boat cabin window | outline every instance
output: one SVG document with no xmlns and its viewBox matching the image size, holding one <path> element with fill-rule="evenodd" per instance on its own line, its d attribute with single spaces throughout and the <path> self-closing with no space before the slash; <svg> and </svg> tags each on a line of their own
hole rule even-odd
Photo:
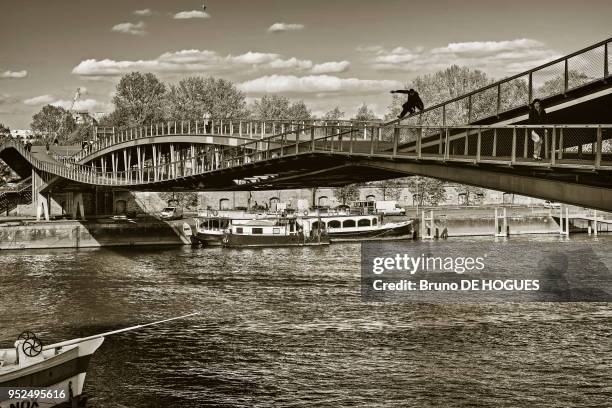
<svg viewBox="0 0 612 408">
<path fill-rule="evenodd" d="M 377 225 L 377 218 L 373 218 L 375 219 L 372 219 L 372 224 L 373 226 Z"/>
<path fill-rule="evenodd" d="M 355 227 L 355 221 L 353 220 L 345 220 L 343 223 L 343 227 L 345 228 L 350 227 Z"/>
<path fill-rule="evenodd" d="M 333 221 L 329 221 L 327 225 L 328 225 L 328 228 L 341 228 L 341 222 L 338 220 L 331 220 Z"/>
<path fill-rule="evenodd" d="M 252 234 L 263 234 L 263 228 L 252 228 Z"/>
<path fill-rule="evenodd" d="M 273 228 L 273 234 L 278 235 L 280 234 L 280 228 Z"/>
<path fill-rule="evenodd" d="M 312 223 L 312 229 L 322 229 L 324 224 L 325 223 L 317 221 Z"/>
<path fill-rule="evenodd" d="M 370 226 L 371 224 L 369 219 L 360 219 L 358 222 L 358 226 Z"/>
<path fill-rule="evenodd" d="M 237 227 L 236 229 L 236 233 L 238 234 L 242 234 L 243 232 L 243 228 L 241 227 Z"/>
</svg>

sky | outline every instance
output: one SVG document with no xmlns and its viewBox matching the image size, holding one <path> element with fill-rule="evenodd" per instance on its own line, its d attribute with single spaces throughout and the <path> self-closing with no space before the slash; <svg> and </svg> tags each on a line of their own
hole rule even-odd
<svg viewBox="0 0 612 408">
<path fill-rule="evenodd" d="M 295 100 L 304 100 L 317 116 L 337 106 L 350 117 L 363 102 L 382 117 L 391 101 L 390 90 L 402 87 L 416 76 L 433 72 L 455 64 L 482 70 L 495 79 L 509 76 L 611 37 L 612 2 L 608 0 L 556 1 L 430 0 L 426 1 L 296 0 L 210 0 L 205 1 L 121 0 L 0 0 L 0 121 L 14 129 L 28 128 L 33 114 L 47 103 L 69 107 L 78 86 L 83 90 L 75 108 L 97 113 L 112 111 L 112 94 L 121 75 L 133 71 L 152 72 L 170 84 L 189 76 L 216 76 L 234 81 L 250 101 L 265 94 L 280 94 Z"/>
</svg>

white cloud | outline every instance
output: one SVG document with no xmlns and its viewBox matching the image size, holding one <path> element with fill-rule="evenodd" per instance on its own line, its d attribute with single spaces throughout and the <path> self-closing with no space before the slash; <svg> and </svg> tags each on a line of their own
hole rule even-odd
<svg viewBox="0 0 612 408">
<path fill-rule="evenodd" d="M 143 16 L 150 16 L 154 14 L 153 10 L 152 10 L 148 8 L 144 8 L 146 9 L 134 10 L 133 13 L 134 15 Z"/>
<path fill-rule="evenodd" d="M 25 78 L 28 74 L 29 73 L 25 70 L 17 71 L 13 71 L 7 70 L 0 74 L 0 78 L 4 78 L 17 79 Z"/>
<path fill-rule="evenodd" d="M 117 32 L 126 34 L 137 35 L 146 35 L 147 33 L 146 29 L 146 24 L 142 21 L 136 23 L 130 23 L 132 22 L 118 24 L 112 27 L 110 31 Z"/>
<path fill-rule="evenodd" d="M 97 111 L 110 111 L 112 108 L 111 104 L 98 101 L 94 99 L 89 98 L 87 99 L 81 99 L 76 102 L 74 106 L 74 110 L 79 111 L 88 111 L 92 112 Z M 60 99 L 52 102 L 51 105 L 61 107 L 65 109 L 70 109 L 72 105 L 73 101 L 69 100 Z"/>
<path fill-rule="evenodd" d="M 243 54 L 223 56 L 214 51 L 191 49 L 165 53 L 154 59 L 148 60 L 131 60 L 119 61 L 108 59 L 99 60 L 91 59 L 82 61 L 72 70 L 73 74 L 90 77 L 118 76 L 133 71 L 142 71 L 164 73 L 244 73 L 245 69 L 259 70 L 280 71 L 294 70 L 302 72 L 312 69 L 314 73 L 333 72 L 340 72 L 347 69 L 349 64 L 347 61 L 323 63 L 316 65 L 310 60 L 292 57 L 288 58 L 276 53 L 266 53 L 249 51 Z"/>
<path fill-rule="evenodd" d="M 368 62 L 375 69 L 381 71 L 387 71 L 425 73 L 444 69 L 452 65 L 466 66 L 482 70 L 494 76 L 501 77 L 517 73 L 558 58 L 560 54 L 547 48 L 545 44 L 536 40 L 526 38 L 504 41 L 483 41 L 451 43 L 443 47 L 428 49 L 421 47 L 412 48 L 398 47 L 388 50 L 380 46 L 361 46 L 356 49 L 365 54 Z"/>
<path fill-rule="evenodd" d="M 317 74 L 336 73 L 345 72 L 349 69 L 350 65 L 350 61 L 339 61 L 337 62 L 327 62 L 315 65 L 311 70 L 313 74 Z"/>
<path fill-rule="evenodd" d="M 270 75 L 243 82 L 238 85 L 241 90 L 248 93 L 328 93 L 343 92 L 376 93 L 401 86 L 398 81 L 386 80 L 367 80 L 355 78 L 340 78 L 335 76 L 323 75 L 315 75 L 299 77 L 292 75 Z"/>
<path fill-rule="evenodd" d="M 74 100 L 70 99 L 58 99 L 52 95 L 46 94 L 24 100 L 23 103 L 29 106 L 38 106 L 50 104 L 50 105 L 62 107 L 66 109 L 70 109 Z M 91 98 L 85 99 L 78 99 L 73 108 L 76 110 L 99 111 L 107 111 L 112 109 L 111 104 L 99 101 Z"/>
<path fill-rule="evenodd" d="M 304 29 L 306 27 L 302 24 L 288 23 L 284 23 L 280 22 L 282 23 L 275 23 L 270 26 L 267 31 L 275 33 L 280 32 L 291 31 L 295 31 Z"/>
<path fill-rule="evenodd" d="M 23 101 L 24 104 L 30 106 L 44 105 L 49 104 L 55 100 L 55 99 L 52 95 L 46 94 L 30 98 Z"/>
<path fill-rule="evenodd" d="M 205 19 L 210 18 L 209 14 L 203 11 L 197 10 L 193 10 L 189 11 L 182 11 L 177 13 L 172 17 L 175 19 Z"/>
</svg>

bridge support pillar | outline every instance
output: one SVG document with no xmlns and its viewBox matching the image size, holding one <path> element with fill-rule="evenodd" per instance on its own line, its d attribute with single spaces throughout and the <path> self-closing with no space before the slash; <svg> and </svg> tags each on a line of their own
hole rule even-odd
<svg viewBox="0 0 612 408">
<path fill-rule="evenodd" d="M 80 219 L 85 220 L 85 215 L 83 199 L 83 194 L 79 192 L 71 193 L 70 211 L 72 219 Z"/>
<path fill-rule="evenodd" d="M 37 172 L 33 170 L 31 179 L 32 181 L 32 190 L 31 194 L 32 198 L 32 202 L 37 221 L 39 221 L 43 218 L 48 221 L 50 216 L 49 211 L 49 199 L 46 195 L 41 192 L 45 184 L 44 180 L 41 177 Z"/>
<path fill-rule="evenodd" d="M 48 198 L 41 194 L 39 192 L 36 196 L 36 220 L 39 221 L 43 218 L 48 222 L 50 218 L 49 211 Z"/>
<path fill-rule="evenodd" d="M 559 231 L 560 235 L 569 236 L 569 208 L 565 205 L 561 205 L 559 209 L 559 223 L 560 229 Z"/>
<path fill-rule="evenodd" d="M 495 208 L 495 230 L 494 237 L 507 237 L 508 235 L 507 211 L 507 208 Z"/>
<path fill-rule="evenodd" d="M 434 234 L 435 226 L 433 210 L 429 210 L 429 216 L 426 216 L 426 212 L 422 210 L 421 217 L 421 239 L 434 239 Z"/>
</svg>

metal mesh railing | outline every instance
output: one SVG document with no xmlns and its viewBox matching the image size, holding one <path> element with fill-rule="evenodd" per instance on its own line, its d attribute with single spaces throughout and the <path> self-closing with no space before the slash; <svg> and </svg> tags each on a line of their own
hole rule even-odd
<svg viewBox="0 0 612 408">
<path fill-rule="evenodd" d="M 527 105 L 535 98 L 542 99 L 565 93 L 586 84 L 605 79 L 610 76 L 610 67 L 612 60 L 610 53 L 611 38 L 546 64 L 491 84 L 477 90 L 433 106 L 403 119 L 391 121 L 387 124 L 400 124 L 412 126 L 428 125 L 435 126 L 465 125 L 470 123 Z"/>
</svg>

